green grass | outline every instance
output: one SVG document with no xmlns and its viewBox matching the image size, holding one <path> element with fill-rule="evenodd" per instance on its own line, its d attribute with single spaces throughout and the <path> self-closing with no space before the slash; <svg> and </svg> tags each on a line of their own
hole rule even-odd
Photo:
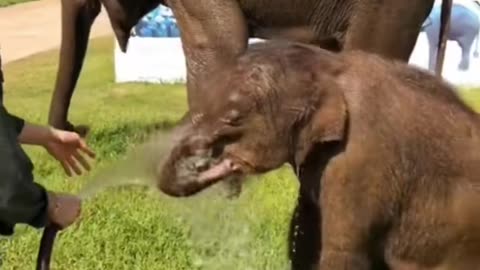
<svg viewBox="0 0 480 270">
<path fill-rule="evenodd" d="M 277 270 L 286 269 L 287 259 L 286 239 L 289 219 L 297 192 L 297 184 L 290 169 L 284 168 L 249 182 L 238 200 L 226 200 L 215 188 L 193 198 L 183 199 L 169 198 L 146 188 L 133 186 L 112 188 L 85 202 L 81 221 L 61 234 L 57 240 L 53 260 L 53 269 L 61 270 L 122 269 L 176 270 L 187 269 Z M 76 123 L 87 123 L 92 125 L 92 132 L 88 140 L 99 156 L 94 170 L 89 176 L 66 179 L 59 165 L 42 150 L 31 147 L 26 148 L 36 165 L 35 171 L 38 181 L 51 190 L 77 192 L 88 180 L 100 173 L 100 169 L 119 160 L 128 149 L 140 143 L 153 128 L 168 128 L 174 125 L 186 110 L 184 85 L 114 84 L 113 79 L 112 38 L 102 38 L 92 42 L 83 73 L 71 107 L 71 119 Z M 58 51 L 51 51 L 8 64 L 6 68 L 6 104 L 10 111 L 34 122 L 45 123 L 56 69 Z M 15 236 L 11 238 L 0 238 L 0 269 L 33 269 L 41 232 L 25 226 L 18 226 Z M 476 91 L 462 93 L 470 105 L 480 108 L 480 94 Z"/>
<path fill-rule="evenodd" d="M 35 1 L 39 1 L 37 0 L 0 0 L 0 8 L 21 3 Z"/>
<path fill-rule="evenodd" d="M 249 182 L 239 200 L 226 200 L 216 188 L 189 199 L 170 198 L 142 187 L 133 186 L 112 188 L 85 202 L 81 222 L 61 234 L 57 241 L 52 261 L 53 269 L 83 270 L 102 269 L 167 269 L 171 270 L 192 269 L 230 269 L 237 270 L 283 269 L 287 262 L 287 249 L 286 242 L 289 216 L 293 208 L 297 185 L 290 170 L 286 168 Z M 41 149 L 26 148 L 34 162 L 37 180 L 51 190 L 77 192 L 84 183 L 97 174 L 101 168 L 119 159 L 127 149 L 139 144 L 152 127 L 172 127 L 186 110 L 186 97 L 184 85 L 114 84 L 112 51 L 113 39 L 103 38 L 92 43 L 81 79 L 71 107 L 71 118 L 74 123 L 87 123 L 92 125 L 92 133 L 87 140 L 99 155 L 95 170 L 89 176 L 66 179 L 60 166 Z M 46 123 L 57 60 L 58 51 L 51 51 L 9 64 L 5 66 L 6 88 L 6 105 L 9 110 L 33 122 Z M 18 226 L 14 238 L 0 238 L 0 258 L 3 264 L 0 269 L 33 269 L 41 232 L 25 226 Z"/>
</svg>

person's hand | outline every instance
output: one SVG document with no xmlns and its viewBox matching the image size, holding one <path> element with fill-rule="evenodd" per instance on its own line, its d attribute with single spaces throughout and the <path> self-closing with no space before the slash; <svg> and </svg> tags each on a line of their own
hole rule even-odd
<svg viewBox="0 0 480 270">
<path fill-rule="evenodd" d="M 44 146 L 51 155 L 60 162 L 65 172 L 68 176 L 72 176 L 72 171 L 79 175 L 83 174 L 80 165 L 84 169 L 88 171 L 90 170 L 90 166 L 85 157 L 95 158 L 95 153 L 89 148 L 84 140 L 77 133 L 55 129 L 56 128 L 50 128 L 50 134 Z"/>
<path fill-rule="evenodd" d="M 74 223 L 80 215 L 81 211 L 81 199 L 78 197 L 73 195 L 62 193 L 47 192 L 48 196 L 48 217 L 49 223 L 57 225 L 60 229 L 64 229 Z"/>
</svg>

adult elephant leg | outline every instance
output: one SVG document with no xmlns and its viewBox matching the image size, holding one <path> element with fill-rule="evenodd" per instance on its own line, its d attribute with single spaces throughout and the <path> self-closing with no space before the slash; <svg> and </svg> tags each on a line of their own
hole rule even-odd
<svg viewBox="0 0 480 270">
<path fill-rule="evenodd" d="M 292 270 L 297 270 L 312 269 L 318 262 L 320 258 L 320 251 L 321 235 L 319 225 L 321 222 L 321 217 L 319 208 L 313 203 L 300 191 L 299 194 L 297 204 L 294 210 L 290 225 L 289 240 L 289 258 L 290 256 Z"/>
<path fill-rule="evenodd" d="M 78 132 L 84 135 L 87 131 L 86 127 L 80 128 L 76 128 L 68 122 L 67 116 L 72 96 L 80 73 L 82 68 L 88 43 L 91 26 L 101 10 L 101 5 L 99 0 L 61 0 L 62 11 L 62 33 L 60 57 L 60 62 L 57 74 L 57 79 L 50 107 L 49 118 L 49 124 L 55 127 L 70 130 L 74 129 Z M 125 52 L 132 27 L 136 24 L 141 17 L 158 6 L 159 0 L 131 1 L 107 0 L 102 0 L 102 3 L 106 10 L 115 35 L 121 50 Z"/>
<path fill-rule="evenodd" d="M 365 0 L 356 2 L 354 9 L 354 13 L 350 20 L 349 27 L 346 34 L 344 50 L 359 49 L 376 53 L 386 57 L 408 61 L 416 43 L 422 24 L 428 16 L 433 6 L 434 0 L 417 1 L 417 5 L 414 8 L 405 1 L 391 0 Z"/>
<path fill-rule="evenodd" d="M 60 62 L 57 75 L 57 79 L 50 107 L 49 120 L 49 124 L 57 128 L 73 130 L 73 126 L 67 122 L 67 116 L 71 98 L 80 72 L 87 47 L 91 27 L 101 8 L 100 2 L 96 0 L 61 0 L 62 26 L 62 35 L 60 55 Z M 81 133 L 85 133 L 86 129 L 76 130 Z"/>
<path fill-rule="evenodd" d="M 438 47 L 437 49 L 438 39 L 438 32 L 439 22 L 440 21 L 436 20 L 431 22 L 433 23 L 425 29 L 425 33 L 427 38 L 429 54 L 428 55 L 428 70 L 435 73 L 436 58 Z"/>
<path fill-rule="evenodd" d="M 461 56 L 461 60 L 459 64 L 458 69 L 465 71 L 469 69 L 471 48 L 473 42 L 473 38 L 464 36 L 458 40 L 458 43 L 461 48 L 462 52 Z"/>
<path fill-rule="evenodd" d="M 473 55 L 475 58 L 479 57 L 478 44 L 479 46 L 479 30 L 477 27 L 477 33 L 475 35 L 475 47 Z"/>
<path fill-rule="evenodd" d="M 185 54 L 187 71 L 187 92 L 189 109 L 195 112 L 199 111 L 209 98 L 213 98 L 208 95 L 208 91 L 213 85 L 212 78 L 218 72 L 230 66 L 239 56 L 245 52 L 248 44 L 248 38 L 247 23 L 237 0 L 203 0 L 200 2 L 197 0 L 190 0 L 176 1 L 170 0 L 166 2 L 171 7 L 179 26 L 183 49 Z"/>
<path fill-rule="evenodd" d="M 438 50 L 435 42 L 433 41 L 429 41 L 429 60 L 428 69 L 433 72 L 435 71 L 436 62 L 436 58 L 437 52 Z"/>
</svg>

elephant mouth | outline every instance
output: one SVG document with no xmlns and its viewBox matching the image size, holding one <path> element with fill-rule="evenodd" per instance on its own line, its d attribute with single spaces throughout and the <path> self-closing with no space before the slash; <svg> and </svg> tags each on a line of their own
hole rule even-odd
<svg viewBox="0 0 480 270">
<path fill-rule="evenodd" d="M 198 176 L 198 181 L 204 183 L 214 183 L 225 179 L 232 176 L 239 176 L 241 173 L 241 168 L 240 164 L 229 158 L 225 158 L 215 164 L 213 164 L 208 168 L 200 172 Z"/>
<path fill-rule="evenodd" d="M 219 182 L 236 179 L 240 180 L 245 173 L 245 168 L 242 163 L 233 158 L 214 158 L 208 155 L 195 155 L 183 158 L 179 160 L 172 166 L 169 165 L 163 169 L 162 177 L 160 177 L 159 188 L 166 194 L 176 197 L 182 197 L 191 196 Z"/>
</svg>

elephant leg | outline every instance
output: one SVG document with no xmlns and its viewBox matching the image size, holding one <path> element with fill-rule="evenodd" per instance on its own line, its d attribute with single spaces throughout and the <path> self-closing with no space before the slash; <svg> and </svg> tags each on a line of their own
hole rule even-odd
<svg viewBox="0 0 480 270">
<path fill-rule="evenodd" d="M 435 38 L 436 34 L 438 37 L 438 32 L 433 29 L 427 29 L 426 31 L 429 49 L 428 64 L 428 70 L 433 72 L 435 71 L 436 59 L 437 50 L 438 50 L 437 46 L 438 42 L 438 38 Z"/>
<path fill-rule="evenodd" d="M 462 50 L 462 54 L 460 64 L 459 62 L 458 69 L 464 71 L 465 71 L 469 69 L 470 59 L 470 54 L 473 41 L 472 39 L 463 38 L 458 40 L 458 43 Z"/>
<path fill-rule="evenodd" d="M 479 37 L 478 28 L 477 30 L 476 28 L 477 32 L 475 35 L 475 49 L 473 55 L 476 58 L 480 57 L 479 56 L 478 47 L 479 41 Z"/>
<path fill-rule="evenodd" d="M 300 270 L 313 269 L 314 266 L 317 265 L 320 258 L 320 250 L 321 236 L 320 227 L 321 217 L 319 208 L 314 203 L 307 199 L 300 190 L 297 204 L 294 211 L 292 219 L 291 218 L 289 237 L 289 254 L 292 270 Z"/>
<path fill-rule="evenodd" d="M 435 43 L 430 42 L 429 47 L 429 62 L 428 69 L 433 72 L 435 71 L 436 61 L 436 57 L 438 49 L 437 49 L 436 45 L 434 45 Z"/>
<path fill-rule="evenodd" d="M 57 72 L 57 79 L 51 101 L 49 115 L 49 124 L 56 128 L 70 130 L 78 132 L 83 137 L 88 131 L 88 127 L 84 126 L 75 127 L 68 121 L 67 117 L 71 101 L 80 72 L 82 68 L 84 59 L 88 44 L 91 27 L 95 19 L 101 10 L 101 5 L 99 1 L 89 1 L 83 0 L 75 1 L 61 0 L 62 24 L 61 52 L 59 66 Z"/>
<path fill-rule="evenodd" d="M 424 32 L 425 32 L 428 43 L 429 48 L 428 65 L 428 70 L 435 73 L 437 59 L 438 47 L 439 40 L 440 24 L 440 20 L 438 16 L 431 15 L 428 20 L 430 21 L 430 24 L 426 25 L 424 28 Z"/>
<path fill-rule="evenodd" d="M 169 5 L 176 18 L 178 26 L 182 31 L 180 32 L 183 49 L 185 55 L 187 71 L 187 99 L 189 108 L 194 111 L 202 107 L 206 99 L 211 97 L 207 94 L 211 88 L 211 79 L 213 75 L 229 67 L 237 58 L 237 57 L 245 52 L 248 46 L 248 33 L 247 22 L 238 1 L 232 0 L 203 0 L 200 5 L 198 0 L 184 0 L 180 1 L 169 1 Z"/>
</svg>

